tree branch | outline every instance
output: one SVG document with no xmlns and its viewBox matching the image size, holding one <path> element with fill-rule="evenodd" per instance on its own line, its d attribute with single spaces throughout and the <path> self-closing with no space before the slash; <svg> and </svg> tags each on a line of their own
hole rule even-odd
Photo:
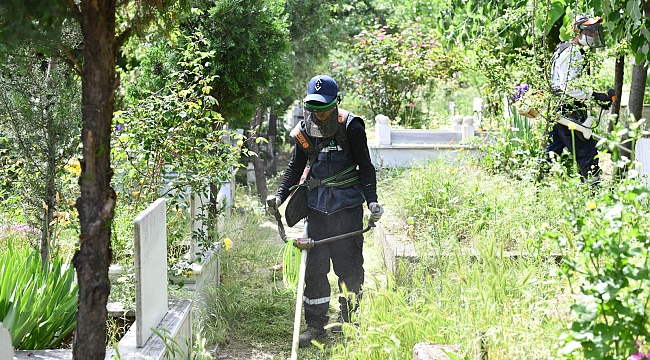
<svg viewBox="0 0 650 360">
<path fill-rule="evenodd" d="M 66 46 L 61 42 L 57 40 L 56 43 L 57 45 L 66 56 L 57 56 L 69 66 L 77 75 L 81 76 L 82 72 L 82 68 L 80 64 L 79 64 L 74 56 Z"/>
<path fill-rule="evenodd" d="M 130 26 L 127 28 L 120 34 L 116 37 L 116 45 L 118 49 L 122 46 L 127 39 L 132 35 L 133 31 L 133 27 Z"/>
<path fill-rule="evenodd" d="M 81 19 L 81 12 L 74 0 L 67 0 L 66 2 L 68 6 L 71 10 L 72 12 L 78 20 Z"/>
</svg>

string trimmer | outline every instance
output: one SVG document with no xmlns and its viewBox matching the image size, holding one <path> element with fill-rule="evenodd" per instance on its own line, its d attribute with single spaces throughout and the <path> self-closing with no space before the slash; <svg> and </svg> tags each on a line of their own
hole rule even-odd
<svg viewBox="0 0 650 360">
<path fill-rule="evenodd" d="M 296 238 L 293 245 L 300 250 L 301 254 L 298 279 L 293 335 L 291 360 L 298 360 L 299 334 L 302 311 L 302 301 L 304 290 L 304 283 L 306 267 L 307 255 L 308 251 L 315 246 L 339 240 L 364 233 L 376 226 L 373 222 L 369 221 L 367 227 L 363 229 L 323 239 L 316 241 L 310 238 Z M 281 238 L 285 243 L 288 241 L 281 218 L 279 210 L 275 210 L 275 215 L 278 225 L 278 230 Z"/>
</svg>

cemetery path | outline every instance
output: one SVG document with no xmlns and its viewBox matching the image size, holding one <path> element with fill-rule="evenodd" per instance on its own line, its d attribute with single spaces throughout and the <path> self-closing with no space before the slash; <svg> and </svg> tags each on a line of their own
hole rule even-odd
<svg viewBox="0 0 650 360">
<path fill-rule="evenodd" d="M 291 346 L 295 305 L 295 295 L 289 295 L 291 301 L 280 301 L 288 297 L 269 297 L 269 300 L 281 302 L 275 305 L 283 308 L 277 319 L 273 320 L 276 324 L 262 323 L 269 320 L 268 317 L 258 316 L 254 313 L 244 314 L 243 318 L 250 323 L 245 326 L 251 328 L 270 326 L 268 327 L 283 326 L 283 331 L 279 340 L 268 340 L 261 334 L 249 334 L 244 337 L 231 337 L 226 345 L 220 347 L 215 351 L 214 358 L 220 360 L 240 359 L 261 360 L 270 360 L 289 359 L 291 355 Z M 374 243 L 372 230 L 365 234 L 364 255 L 365 260 L 366 280 L 365 287 L 366 291 L 386 286 L 386 272 L 380 245 Z M 277 223 L 270 217 L 260 225 L 260 233 L 271 233 L 260 241 L 270 245 L 271 252 L 267 254 L 275 259 L 282 246 L 282 242 L 277 232 Z M 273 283 L 272 276 L 267 276 L 271 270 L 267 263 L 257 264 L 256 271 L 267 274 L 262 276 L 268 281 L 264 284 L 256 283 L 241 283 L 258 288 L 248 290 L 259 293 L 262 297 L 264 292 L 272 291 Z M 314 347 L 307 349 L 300 349 L 299 359 L 327 359 L 327 344 L 343 340 L 330 334 L 330 338 L 325 343 L 325 350 L 321 351 Z M 285 226 L 288 239 L 294 239 L 303 235 L 304 227 L 302 222 L 291 228 Z M 336 319 L 336 313 L 338 306 L 338 299 L 334 295 L 330 304 L 330 319 Z M 336 289 L 336 278 L 331 270 L 329 276 L 333 291 Z M 303 318 L 301 329 L 305 327 Z"/>
<path fill-rule="evenodd" d="M 241 320 L 247 324 L 238 324 L 238 329 L 234 329 L 226 344 L 218 347 L 213 354 L 215 359 L 222 360 L 240 359 L 257 360 L 277 360 L 290 358 L 295 307 L 295 295 L 291 294 L 278 295 L 271 267 L 275 264 L 283 244 L 278 234 L 277 225 L 273 217 L 269 216 L 260 225 L 258 233 L 262 236 L 246 246 L 257 247 L 268 253 L 263 256 L 265 260 L 259 261 L 253 266 L 262 281 L 239 281 L 241 285 L 248 288 L 241 290 L 265 301 L 264 309 L 253 308 L 247 313 L 241 314 Z M 386 286 L 386 273 L 381 246 L 374 243 L 372 230 L 365 234 L 364 252 L 366 277 L 365 287 L 366 291 Z M 299 350 L 299 359 L 328 359 L 327 344 L 343 341 L 341 337 L 331 336 L 325 341 L 324 351 L 314 347 Z M 304 225 L 301 221 L 292 228 L 285 226 L 288 239 L 303 237 Z M 330 318 L 335 320 L 338 310 L 338 298 L 333 294 L 330 306 Z M 288 162 L 289 154 L 280 154 L 277 168 L 283 170 Z M 260 313 L 269 308 L 275 309 L 277 316 L 264 316 Z M 335 275 L 331 270 L 329 276 L 333 291 L 337 288 Z M 242 335 L 241 328 L 252 329 L 268 329 L 259 331 L 248 331 Z M 275 329 L 275 336 L 269 336 L 269 329 Z M 286 203 L 279 209 L 283 215 Z M 270 186 L 270 192 L 277 187 Z M 303 318 L 301 329 L 305 327 Z M 233 245 L 233 252 L 238 250 Z"/>
</svg>

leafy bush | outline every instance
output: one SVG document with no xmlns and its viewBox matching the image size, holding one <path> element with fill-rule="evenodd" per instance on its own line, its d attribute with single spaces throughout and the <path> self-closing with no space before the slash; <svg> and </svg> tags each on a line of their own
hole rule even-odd
<svg viewBox="0 0 650 360">
<path fill-rule="evenodd" d="M 619 188 L 611 193 L 605 193 L 583 205 L 576 202 L 567 208 L 564 231 L 549 233 L 547 238 L 557 240 L 562 247 L 566 249 L 563 272 L 572 285 L 575 301 L 571 307 L 572 317 L 568 331 L 563 340 L 564 347 L 560 350 L 560 355 L 580 353 L 587 359 L 627 359 L 634 354 L 638 354 L 650 337 L 650 316 L 647 305 L 650 300 L 650 293 L 647 289 L 650 281 L 650 213 L 648 209 L 650 190 L 631 181 L 624 181 Z"/>
<path fill-rule="evenodd" d="M 115 144 L 112 149 L 113 162 L 116 166 L 115 184 L 118 196 L 124 200 L 132 200 L 138 210 L 161 195 L 167 195 L 173 201 L 184 202 L 187 188 L 198 189 L 208 189 L 210 184 L 229 179 L 233 168 L 239 165 L 238 161 L 242 152 L 243 136 L 224 129 L 225 121 L 214 109 L 218 101 L 210 94 L 215 76 L 203 76 L 205 68 L 212 66 L 209 60 L 215 53 L 201 51 L 201 45 L 205 40 L 199 33 L 191 37 L 183 37 L 172 51 L 182 54 L 178 64 L 179 70 L 170 74 L 164 87 L 149 91 L 145 98 L 125 98 L 125 109 L 115 113 Z M 238 145 L 233 146 L 232 141 L 238 141 Z"/>
<path fill-rule="evenodd" d="M 457 53 L 450 51 L 445 51 L 433 31 L 420 28 L 417 21 L 410 21 L 398 25 L 383 25 L 378 23 L 370 26 L 355 36 L 354 52 L 355 56 L 354 63 L 337 66 L 335 76 L 343 81 L 343 88 L 356 92 L 374 115 L 383 114 L 403 124 L 404 119 L 414 115 L 415 106 L 422 93 L 437 78 L 451 76 L 462 64 L 456 59 Z"/>
<path fill-rule="evenodd" d="M 537 119 L 526 118 L 513 111 L 512 117 L 508 119 L 502 119 L 496 133 L 492 133 L 493 140 L 482 144 L 482 151 L 486 154 L 481 159 L 481 165 L 489 171 L 493 173 L 507 174 L 518 179 L 530 178 L 536 176 L 540 164 L 540 160 L 545 159 L 546 138 L 544 134 L 544 122 Z"/>
<path fill-rule="evenodd" d="M 55 348 L 71 333 L 75 326 L 76 320 L 77 296 L 78 288 L 74 281 L 74 268 L 65 264 L 61 259 L 55 258 L 42 269 L 38 252 L 25 247 L 17 250 L 10 243 L 7 250 L 3 256 L 0 265 L 0 321 L 9 332 L 11 336 L 13 346 L 17 349 L 33 350 Z"/>
</svg>

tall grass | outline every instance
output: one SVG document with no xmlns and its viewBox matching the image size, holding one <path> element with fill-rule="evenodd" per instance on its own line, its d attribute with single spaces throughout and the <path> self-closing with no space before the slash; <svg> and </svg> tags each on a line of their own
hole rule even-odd
<svg viewBox="0 0 650 360">
<path fill-rule="evenodd" d="M 461 345 L 459 355 L 463 358 L 478 358 L 480 333 L 484 332 L 483 338 L 487 345 L 490 359 L 552 358 L 557 337 L 563 328 L 561 319 L 568 314 L 558 310 L 558 304 L 566 300 L 560 279 L 549 275 L 547 265 L 534 261 L 515 261 L 489 256 L 472 263 L 460 257 L 449 261 L 438 275 L 432 276 L 423 266 L 413 273 L 409 286 L 397 286 L 393 278 L 386 289 L 375 289 L 369 292 L 361 303 L 360 324 L 357 332 L 347 326 L 348 344 L 334 345 L 331 359 L 412 359 L 414 345 L 420 342 Z M 531 357 L 532 348 L 536 354 Z"/>
<path fill-rule="evenodd" d="M 290 292 L 278 292 L 274 282 L 274 275 L 270 269 L 275 261 L 282 243 L 274 228 L 260 228 L 260 219 L 257 214 L 234 214 L 225 225 L 222 232 L 232 240 L 232 249 L 228 251 L 221 250 L 221 285 L 209 289 L 206 298 L 206 311 L 198 317 L 202 323 L 203 333 L 208 343 L 225 345 L 233 339 L 240 341 L 244 339 L 261 338 L 270 343 L 291 339 L 292 306 L 295 302 L 295 295 Z"/>
<path fill-rule="evenodd" d="M 407 224 L 407 235 L 424 254 L 447 254 L 460 245 L 467 245 L 459 251 L 490 245 L 502 250 L 527 253 L 538 250 L 545 253 L 558 251 L 557 244 L 540 242 L 539 231 L 542 225 L 554 226 L 562 215 L 563 200 L 568 189 L 553 185 L 543 186 L 534 183 L 517 181 L 505 176 L 487 174 L 483 171 L 472 166 L 469 161 L 461 165 L 452 165 L 442 157 L 430 163 L 407 170 L 401 170 L 379 187 L 391 189 L 389 196 L 381 197 L 393 210 L 396 216 Z M 588 190 L 577 188 L 569 191 L 584 192 Z"/>
<path fill-rule="evenodd" d="M 413 346 L 420 342 L 460 345 L 459 358 L 477 359 L 480 341 L 486 342 L 490 359 L 554 358 L 558 348 L 560 334 L 566 328 L 572 299 L 565 279 L 558 275 L 561 267 L 540 255 L 560 252 L 557 242 L 543 240 L 543 231 L 561 226 L 559 219 L 565 216 L 564 210 L 567 191 L 574 199 L 589 195 L 588 189 L 558 182 L 541 184 L 528 183 L 497 175 L 487 175 L 480 169 L 472 167 L 470 161 L 452 164 L 443 157 L 428 164 L 407 170 L 395 170 L 380 185 L 380 198 L 389 208 L 392 219 L 386 219 L 388 228 L 402 228 L 408 236 L 403 240 L 413 242 L 420 258 L 419 265 L 395 273 L 409 275 L 404 278 L 391 278 L 385 288 L 367 289 L 361 307 L 359 329 L 348 327 L 349 343 L 332 345 L 332 359 L 410 359 L 413 355 Z"/>
</svg>

